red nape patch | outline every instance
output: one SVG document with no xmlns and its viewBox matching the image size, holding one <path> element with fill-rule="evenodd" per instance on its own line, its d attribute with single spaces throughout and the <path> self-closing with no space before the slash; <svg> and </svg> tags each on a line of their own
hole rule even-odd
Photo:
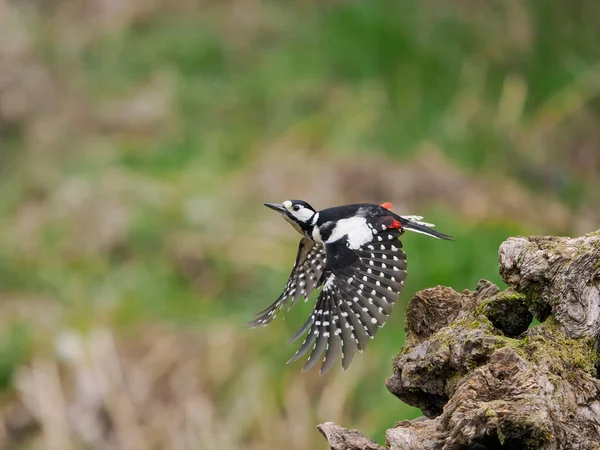
<svg viewBox="0 0 600 450">
<path fill-rule="evenodd" d="M 402 228 L 402 226 L 401 222 L 395 219 L 394 220 L 392 224 L 387 228 L 394 229 L 398 229 Z"/>
<path fill-rule="evenodd" d="M 388 202 L 386 202 L 380 205 L 380 206 L 388 210 L 391 210 L 392 208 L 392 203 Z"/>
</svg>

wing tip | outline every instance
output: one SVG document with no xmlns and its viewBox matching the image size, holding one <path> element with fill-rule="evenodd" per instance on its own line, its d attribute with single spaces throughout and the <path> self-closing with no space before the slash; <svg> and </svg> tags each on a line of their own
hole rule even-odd
<svg viewBox="0 0 600 450">
<path fill-rule="evenodd" d="M 302 357 L 303 355 L 298 352 L 296 352 L 286 363 L 286 364 L 290 364 L 296 361 Z"/>
<path fill-rule="evenodd" d="M 324 376 L 329 370 L 332 366 L 333 365 L 330 365 L 326 367 L 325 364 L 325 360 L 319 371 L 319 376 Z"/>
<path fill-rule="evenodd" d="M 314 366 L 320 358 L 314 357 L 313 359 L 312 355 L 310 355 L 307 360 L 305 364 L 301 370 L 301 373 L 304 373 L 313 368 Z"/>
<path fill-rule="evenodd" d="M 262 318 L 262 317 L 249 322 L 245 322 L 244 325 L 252 329 L 260 327 L 264 327 L 271 323 L 266 321 Z"/>
</svg>

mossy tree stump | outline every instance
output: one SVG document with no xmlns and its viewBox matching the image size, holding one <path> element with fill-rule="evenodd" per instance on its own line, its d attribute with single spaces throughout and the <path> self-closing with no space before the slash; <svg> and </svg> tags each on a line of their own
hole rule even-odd
<svg viewBox="0 0 600 450">
<path fill-rule="evenodd" d="M 547 237 L 511 238 L 502 244 L 499 254 L 501 276 L 509 288 L 503 291 L 489 281 L 481 280 L 475 291 L 457 292 L 444 286 L 419 291 L 409 304 L 406 314 L 407 343 L 393 361 L 393 374 L 385 383 L 390 392 L 405 402 L 420 408 L 426 416 L 418 420 L 398 422 L 386 435 L 386 446 L 393 450 L 476 449 L 600 449 L 600 381 L 598 377 L 598 338 L 600 331 L 600 232 L 577 238 Z M 334 450 L 384 448 L 355 430 L 348 430 L 331 423 L 326 423 L 318 427 Z M 533 316 L 541 323 L 529 329 Z"/>
</svg>

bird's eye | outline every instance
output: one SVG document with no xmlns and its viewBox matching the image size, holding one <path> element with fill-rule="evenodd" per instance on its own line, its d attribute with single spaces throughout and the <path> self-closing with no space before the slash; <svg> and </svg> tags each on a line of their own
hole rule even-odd
<svg viewBox="0 0 600 450">
<path fill-rule="evenodd" d="M 294 205 L 293 208 L 294 211 L 298 211 L 300 208 L 300 206 L 298 205 Z"/>
</svg>

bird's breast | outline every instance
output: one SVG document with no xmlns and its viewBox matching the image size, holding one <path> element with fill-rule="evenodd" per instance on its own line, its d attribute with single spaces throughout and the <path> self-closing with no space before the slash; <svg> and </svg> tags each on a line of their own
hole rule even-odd
<svg viewBox="0 0 600 450">
<path fill-rule="evenodd" d="M 319 227 L 315 226 L 314 225 L 311 235 L 312 239 L 316 242 L 322 245 L 324 245 L 324 244 L 321 233 Z"/>
</svg>

